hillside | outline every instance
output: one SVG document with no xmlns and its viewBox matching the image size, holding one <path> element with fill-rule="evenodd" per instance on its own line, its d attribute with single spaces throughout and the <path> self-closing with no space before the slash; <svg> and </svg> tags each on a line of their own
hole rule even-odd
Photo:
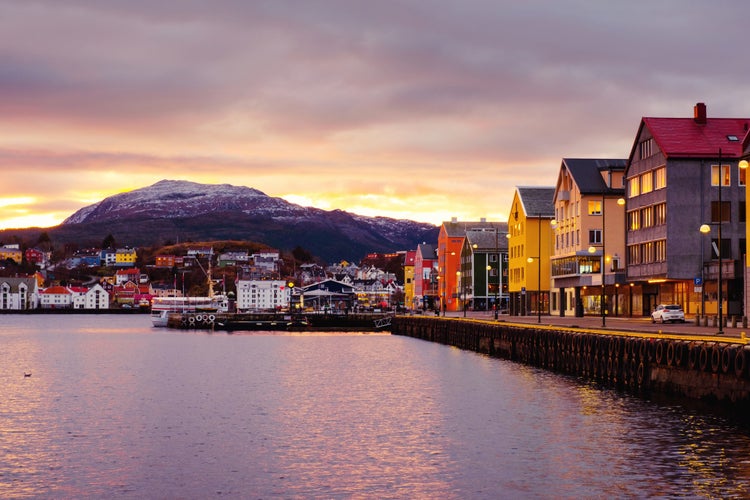
<svg viewBox="0 0 750 500">
<path fill-rule="evenodd" d="M 33 241 L 45 230 L 55 243 L 75 243 L 82 246 L 99 244 L 110 233 L 120 245 L 141 246 L 161 246 L 171 243 L 193 241 L 234 240 L 255 241 L 282 250 L 291 250 L 299 245 L 327 262 L 346 260 L 357 261 L 370 252 L 390 252 L 415 248 L 421 241 L 436 241 L 439 228 L 430 224 L 380 217 L 365 217 L 339 210 L 328 211 L 292 204 L 280 198 L 270 197 L 255 189 L 228 185 L 207 185 L 184 181 L 163 180 L 151 186 L 109 197 L 74 213 L 59 226 L 44 229 L 36 228 L 0 231 L 0 239 L 6 243 L 18 239 Z"/>
</svg>

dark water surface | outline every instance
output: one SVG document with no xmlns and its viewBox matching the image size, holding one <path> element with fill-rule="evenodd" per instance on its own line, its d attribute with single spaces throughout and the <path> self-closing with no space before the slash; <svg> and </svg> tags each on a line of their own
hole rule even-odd
<svg viewBox="0 0 750 500">
<path fill-rule="evenodd" d="M 151 328 L 147 316 L 0 316 L 0 498 L 459 498 L 750 497 L 750 431 L 723 417 L 601 389 L 581 381 L 502 360 L 408 338 L 379 334 L 259 334 L 191 333 Z"/>
</svg>

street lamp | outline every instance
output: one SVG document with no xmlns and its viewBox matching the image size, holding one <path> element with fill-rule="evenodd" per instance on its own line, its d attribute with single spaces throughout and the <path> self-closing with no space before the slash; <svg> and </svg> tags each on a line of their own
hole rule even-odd
<svg viewBox="0 0 750 500">
<path fill-rule="evenodd" d="M 717 233 L 718 243 L 716 247 L 718 262 L 718 276 L 717 283 L 718 291 L 717 295 L 718 301 L 718 314 L 719 330 L 716 334 L 721 335 L 724 333 L 723 328 L 723 317 L 722 266 L 722 227 L 723 217 L 722 194 L 723 177 L 721 160 L 722 158 L 722 151 L 719 147 L 718 154 L 718 222 L 714 222 L 717 226 Z M 706 234 L 710 233 L 711 229 L 709 224 L 702 224 L 699 229 L 701 233 Z M 738 166 L 745 170 L 749 164 L 746 160 L 742 160 Z"/>
<path fill-rule="evenodd" d="M 461 288 L 463 295 L 461 304 L 463 309 L 463 316 L 466 317 L 466 296 L 465 281 L 463 278 L 462 271 L 458 270 L 460 271 L 456 271 L 457 280 L 460 280 Z M 460 293 L 459 296 L 460 298 Z"/>
<path fill-rule="evenodd" d="M 600 312 L 602 321 L 602 327 L 606 327 L 606 287 L 606 248 L 605 244 L 606 216 L 605 203 L 606 205 L 606 190 L 602 195 L 601 211 L 602 217 L 602 230 L 601 235 L 602 251 L 601 264 L 600 263 L 601 278 Z M 625 202 L 624 198 L 617 198 L 617 205 L 624 206 Z M 592 246 L 588 250 L 592 255 L 597 250 Z"/>
</svg>

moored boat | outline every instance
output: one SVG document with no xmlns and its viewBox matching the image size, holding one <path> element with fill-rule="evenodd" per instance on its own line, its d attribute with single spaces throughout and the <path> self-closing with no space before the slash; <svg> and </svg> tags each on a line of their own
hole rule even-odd
<svg viewBox="0 0 750 500">
<path fill-rule="evenodd" d="M 151 318 L 153 327 L 166 327 L 168 324 L 169 314 L 206 313 L 224 312 L 228 311 L 228 301 L 226 296 L 222 295 L 216 295 L 212 297 L 157 297 L 153 299 L 151 310 Z"/>
</svg>

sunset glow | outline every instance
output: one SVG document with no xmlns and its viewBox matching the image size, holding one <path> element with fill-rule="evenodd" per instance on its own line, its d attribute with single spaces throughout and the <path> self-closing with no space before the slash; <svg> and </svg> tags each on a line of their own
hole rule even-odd
<svg viewBox="0 0 750 500">
<path fill-rule="evenodd" d="M 741 47 L 747 37 L 740 21 L 750 5 L 736 1 L 730 10 L 670 0 L 640 7 L 582 2 L 470 2 L 344 4 L 328 1 L 293 6 L 271 2 L 152 3 L 0 2 L 0 42 L 4 48 L 0 85 L 0 228 L 57 225 L 77 210 L 116 193 L 145 187 L 164 179 L 247 186 L 302 205 L 436 223 L 452 218 L 505 220 L 515 185 L 553 185 L 562 157 L 627 157 L 641 116 L 691 116 L 693 103 L 707 102 L 709 116 L 748 116 L 750 105 L 745 97 L 750 70 L 743 64 L 724 65 L 719 79 L 709 74 L 711 63 L 725 59 L 727 47 Z M 699 50 L 694 50 L 698 25 L 704 33 L 721 32 L 721 37 L 701 37 Z M 639 34 L 660 32 L 658 39 Z"/>
</svg>

